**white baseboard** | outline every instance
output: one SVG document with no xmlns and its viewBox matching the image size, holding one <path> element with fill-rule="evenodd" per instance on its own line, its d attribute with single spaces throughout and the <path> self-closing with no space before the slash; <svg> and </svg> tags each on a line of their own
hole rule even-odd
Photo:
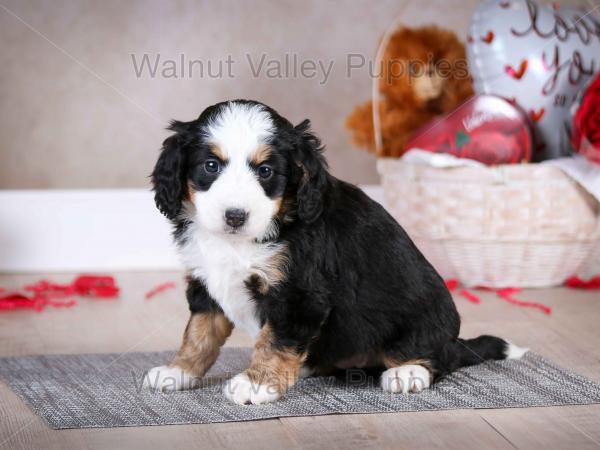
<svg viewBox="0 0 600 450">
<path fill-rule="evenodd" d="M 26 191 L 0 191 L 0 272 L 77 272 L 115 270 L 162 270 L 179 268 L 178 259 L 172 244 L 169 222 L 155 209 L 152 193 L 144 190 L 109 190 L 47 191 L 30 190 Z"/>
<path fill-rule="evenodd" d="M 171 239 L 171 228 L 168 221 L 158 212 L 154 204 L 152 193 L 146 190 L 116 190 L 46 190 L 0 191 L 0 272 L 68 272 L 177 270 L 181 267 Z M 364 191 L 380 202 L 383 194 L 378 186 L 364 186 Z"/>
</svg>

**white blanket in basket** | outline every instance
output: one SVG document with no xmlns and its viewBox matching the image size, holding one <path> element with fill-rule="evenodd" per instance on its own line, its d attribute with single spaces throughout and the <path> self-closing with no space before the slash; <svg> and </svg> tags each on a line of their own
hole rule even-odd
<svg viewBox="0 0 600 450">
<path fill-rule="evenodd" d="M 589 162 L 586 158 L 580 155 L 573 156 L 545 161 L 540 164 L 552 165 L 560 169 L 571 178 L 577 182 L 600 202 L 600 166 Z M 486 167 L 484 164 L 474 160 L 463 158 L 458 158 L 450 154 L 438 153 L 434 153 L 416 148 L 409 150 L 403 157 L 403 161 L 416 164 L 423 164 L 438 168 L 469 167 Z"/>
</svg>

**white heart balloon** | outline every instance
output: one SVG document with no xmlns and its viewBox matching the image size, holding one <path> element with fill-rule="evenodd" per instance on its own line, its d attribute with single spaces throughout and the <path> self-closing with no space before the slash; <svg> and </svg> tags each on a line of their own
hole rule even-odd
<svg viewBox="0 0 600 450">
<path fill-rule="evenodd" d="M 556 2 L 552 7 L 539 5 L 532 0 L 485 0 L 476 11 L 471 21 L 468 46 L 469 65 L 477 93 L 499 95 L 514 101 L 528 112 L 534 126 L 538 143 L 534 159 L 539 160 L 559 157 L 572 153 L 569 141 L 570 125 L 569 109 L 577 95 L 594 73 L 600 69 L 600 20 L 591 8 L 560 7 Z"/>
</svg>

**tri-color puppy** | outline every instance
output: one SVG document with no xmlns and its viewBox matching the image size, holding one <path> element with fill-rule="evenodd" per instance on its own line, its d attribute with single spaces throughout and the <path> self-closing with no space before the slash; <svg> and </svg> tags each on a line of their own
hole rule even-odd
<svg viewBox="0 0 600 450">
<path fill-rule="evenodd" d="M 206 109 L 196 121 L 171 123 L 170 129 L 176 133 L 167 139 L 152 175 L 156 204 L 174 225 L 174 237 L 189 275 L 187 294 L 191 314 L 180 349 L 170 365 L 151 369 L 145 380 L 147 386 L 164 390 L 193 388 L 217 358 L 220 349 L 236 325 L 254 339 L 254 351 L 250 367 L 227 382 L 223 390 L 228 399 L 240 404 L 273 402 L 280 398 L 301 376 L 330 372 L 336 368 L 381 367 L 381 387 L 388 392 L 419 392 L 439 378 L 460 367 L 487 360 L 519 357 L 526 351 L 493 336 L 458 339 L 460 319 L 444 282 L 395 220 L 385 210 L 356 187 L 329 174 L 319 139 L 310 131 L 308 119 L 296 127 L 267 105 L 252 101 L 238 100 L 220 103 Z"/>
</svg>

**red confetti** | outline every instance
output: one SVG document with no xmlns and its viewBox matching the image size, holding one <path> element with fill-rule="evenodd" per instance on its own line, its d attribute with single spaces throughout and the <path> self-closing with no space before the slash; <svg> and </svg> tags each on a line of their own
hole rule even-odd
<svg viewBox="0 0 600 450">
<path fill-rule="evenodd" d="M 59 284 L 46 280 L 41 280 L 35 283 L 23 286 L 23 292 L 12 293 L 0 296 L 0 311 L 23 309 L 33 309 L 39 312 L 43 310 L 48 306 L 59 308 L 69 308 L 74 306 L 78 303 L 72 296 L 83 296 L 95 298 L 114 298 L 118 295 L 119 290 L 113 277 L 109 276 L 94 276 L 86 275 L 77 277 L 71 284 Z M 1 287 L 0 292 L 6 291 Z"/>
<path fill-rule="evenodd" d="M 522 289 L 518 288 L 509 287 L 501 289 L 495 289 L 483 286 L 477 286 L 475 289 L 484 291 L 495 292 L 498 297 L 511 304 L 522 307 L 536 308 L 547 314 L 551 314 L 552 308 L 541 303 L 521 300 L 514 297 L 514 295 L 522 291 Z M 458 294 L 474 304 L 481 304 L 481 298 L 469 290 L 465 289 L 461 289 Z M 456 279 L 444 280 L 449 291 L 454 291 L 460 284 Z M 586 282 L 590 285 L 596 286 L 595 282 L 600 284 L 600 276 Z M 571 284 L 578 284 L 580 281 L 572 281 L 576 278 L 572 276 L 572 279 L 569 279 Z"/>
<path fill-rule="evenodd" d="M 466 289 L 462 289 L 457 293 L 460 295 L 470 301 L 470 302 L 478 304 L 481 303 L 481 299 L 476 295 Z M 445 281 L 447 289 L 452 292 L 457 289 L 459 285 L 459 281 L 455 279 L 449 279 Z"/>
<path fill-rule="evenodd" d="M 73 286 L 76 292 L 80 295 L 85 296 L 107 298 L 115 298 L 119 293 L 119 289 L 116 284 L 115 279 L 111 276 L 80 276 L 74 281 Z"/>
<path fill-rule="evenodd" d="M 71 285 L 61 285 L 51 282 L 47 280 L 41 280 L 36 283 L 24 286 L 23 290 L 27 291 L 32 292 L 34 296 L 42 296 L 46 298 L 61 298 L 75 294 L 75 290 L 73 289 Z"/>
<path fill-rule="evenodd" d="M 448 279 L 450 280 L 445 280 L 445 282 L 446 286 L 449 291 L 454 291 L 458 286 L 458 280 L 454 279 Z"/>
<path fill-rule="evenodd" d="M 43 307 L 40 309 L 41 303 L 37 301 L 33 298 L 28 297 L 25 295 L 16 293 L 14 294 L 10 294 L 0 297 L 0 310 L 27 309 L 36 309 L 41 310 Z"/>
<path fill-rule="evenodd" d="M 476 304 L 480 304 L 482 302 L 481 301 L 480 297 L 474 294 L 470 291 L 466 289 L 462 289 L 458 294 L 465 298 L 471 302 Z"/>
<path fill-rule="evenodd" d="M 176 283 L 174 282 L 166 282 L 156 286 L 145 294 L 145 299 L 149 299 L 165 291 L 166 290 L 171 289 L 176 287 Z"/>
<path fill-rule="evenodd" d="M 50 300 L 46 300 L 46 305 L 49 305 L 55 307 L 59 307 L 69 308 L 76 305 L 77 303 L 78 302 L 74 299 L 71 299 L 62 301 Z"/>
<path fill-rule="evenodd" d="M 492 292 L 496 292 L 497 289 L 484 286 L 476 286 L 475 289 L 478 290 Z"/>
<path fill-rule="evenodd" d="M 53 283 L 47 280 L 42 280 L 36 283 L 24 287 L 25 290 L 43 294 L 47 296 L 55 297 L 62 297 L 72 295 L 76 295 L 92 297 L 113 298 L 118 295 L 119 290 L 113 277 L 109 276 L 93 276 L 86 275 L 77 277 L 71 284 L 61 284 Z"/>
<path fill-rule="evenodd" d="M 30 298 L 26 295 L 18 293 L 14 293 L 0 297 L 0 310 L 33 309 L 39 312 L 45 309 L 46 306 L 59 307 L 72 307 L 77 303 L 75 299 L 63 300 L 52 300 L 47 298 L 42 295 L 36 294 Z"/>
<path fill-rule="evenodd" d="M 513 295 L 522 291 L 518 288 L 505 288 L 497 291 L 498 297 L 506 301 L 511 304 L 522 307 L 536 308 L 549 315 L 552 313 L 552 309 L 548 306 L 540 303 L 520 300 L 513 297 Z"/>
<path fill-rule="evenodd" d="M 498 289 L 496 292 L 498 296 L 502 297 L 505 296 L 511 296 L 516 293 L 518 293 L 522 291 L 522 289 L 520 288 L 507 287 L 507 288 Z"/>
<path fill-rule="evenodd" d="M 596 289 L 600 289 L 600 274 L 588 280 L 583 280 L 577 276 L 573 276 L 569 278 L 564 282 L 567 287 L 573 288 L 591 290 Z"/>
</svg>

